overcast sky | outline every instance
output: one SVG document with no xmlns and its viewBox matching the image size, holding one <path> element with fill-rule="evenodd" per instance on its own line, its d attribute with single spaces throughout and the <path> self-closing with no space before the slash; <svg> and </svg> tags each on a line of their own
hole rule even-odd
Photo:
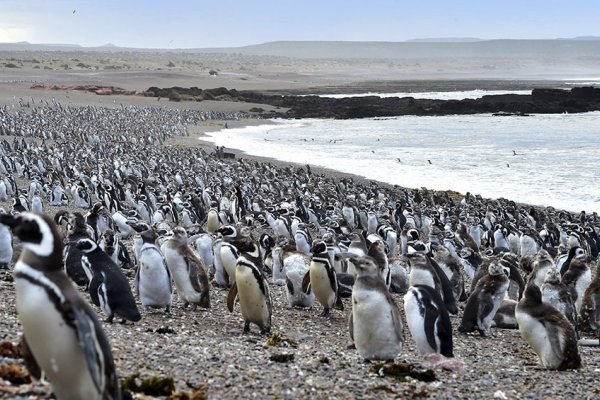
<svg viewBox="0 0 600 400">
<path fill-rule="evenodd" d="M 586 36 L 600 36 L 600 1 L 592 0 L 401 0 L 215 0 L 211 1 L 147 0 L 0 0 L 0 42 L 28 41 L 32 43 L 56 43 L 95 46 L 111 43 L 120 46 L 146 48 L 184 48 L 233 47 L 282 40 L 402 41 L 416 38 L 473 37 L 487 39 L 510 38 L 548 38 Z"/>
</svg>

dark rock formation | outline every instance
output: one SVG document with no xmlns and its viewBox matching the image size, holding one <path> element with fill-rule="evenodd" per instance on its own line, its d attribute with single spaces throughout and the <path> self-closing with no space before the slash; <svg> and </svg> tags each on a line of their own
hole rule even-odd
<svg viewBox="0 0 600 400">
<path fill-rule="evenodd" d="M 438 115 L 492 113 L 504 113 L 510 115 L 542 114 L 551 113 L 576 113 L 600 110 L 600 88 L 588 87 L 580 87 L 569 90 L 540 88 L 533 89 L 531 95 L 506 94 L 502 95 L 488 95 L 478 99 L 446 100 L 415 99 L 411 97 L 394 97 L 382 98 L 375 96 L 354 97 L 337 99 L 314 96 L 298 96 L 276 95 L 253 91 L 238 91 L 234 89 L 218 88 L 213 89 L 185 88 L 176 87 L 163 89 L 151 87 L 143 94 L 147 96 L 166 97 L 175 90 L 185 100 L 220 100 L 249 102 L 274 106 L 288 109 L 288 111 L 278 116 L 289 118 L 333 118 L 340 119 L 395 116 L 406 115 Z"/>
</svg>

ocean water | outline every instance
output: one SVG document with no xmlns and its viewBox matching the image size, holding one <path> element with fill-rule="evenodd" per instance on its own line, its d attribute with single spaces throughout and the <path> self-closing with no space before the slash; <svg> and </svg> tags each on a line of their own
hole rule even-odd
<svg viewBox="0 0 600 400">
<path fill-rule="evenodd" d="M 510 91 L 504 90 L 485 90 L 475 89 L 477 90 L 461 91 L 427 92 L 408 92 L 386 93 L 377 93 L 349 94 L 322 94 L 318 97 L 341 98 L 368 96 L 378 96 L 383 98 L 390 97 L 412 97 L 416 99 L 454 100 L 471 99 L 477 99 L 487 95 L 519 94 L 520 95 L 529 95 L 533 92 L 530 90 L 514 90 Z"/>
<path fill-rule="evenodd" d="M 469 192 L 491 198 L 503 197 L 515 201 L 544 206 L 550 206 L 575 212 L 583 210 L 600 212 L 600 112 L 578 114 L 533 115 L 528 117 L 495 117 L 489 114 L 424 117 L 408 116 L 352 120 L 331 120 L 313 119 L 291 120 L 272 120 L 271 124 L 232 129 L 209 133 L 207 139 L 218 145 L 242 150 L 249 154 L 298 163 L 316 165 L 406 187 L 426 187 L 431 189 Z"/>
</svg>

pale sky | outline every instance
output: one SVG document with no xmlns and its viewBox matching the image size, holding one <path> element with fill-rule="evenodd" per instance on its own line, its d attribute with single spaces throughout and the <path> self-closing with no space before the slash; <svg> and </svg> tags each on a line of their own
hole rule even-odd
<svg viewBox="0 0 600 400">
<path fill-rule="evenodd" d="M 110 43 L 125 47 L 152 48 L 184 48 L 235 47 L 280 40 L 401 41 L 417 38 L 472 37 L 487 39 L 511 38 L 515 39 L 566 38 L 580 36 L 600 36 L 600 0 L 419 0 L 228 0 L 199 1 L 161 0 L 0 0 L 0 42 L 27 41 L 33 43 L 79 44 L 86 46 L 98 46 Z"/>
</svg>

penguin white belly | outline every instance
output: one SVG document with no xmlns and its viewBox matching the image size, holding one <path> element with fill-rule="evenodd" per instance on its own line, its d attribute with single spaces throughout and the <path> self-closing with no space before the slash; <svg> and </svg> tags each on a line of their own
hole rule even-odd
<svg viewBox="0 0 600 400">
<path fill-rule="evenodd" d="M 177 290 L 177 293 L 184 302 L 191 303 L 199 303 L 200 299 L 200 293 L 195 290 L 191 284 L 186 261 L 177 250 L 167 248 L 165 251 L 165 260 L 170 271 Z"/>
<path fill-rule="evenodd" d="M 251 269 L 243 266 L 238 266 L 235 271 L 236 277 L 236 281 L 241 312 L 245 320 L 252 322 L 258 325 L 266 324 L 269 319 L 269 311 L 265 295 L 263 294 L 257 281 Z"/>
<path fill-rule="evenodd" d="M 326 268 L 324 266 L 312 264 L 310 268 L 310 277 L 311 287 L 318 301 L 326 308 L 332 308 L 335 302 L 336 294 L 331 286 Z"/>
<path fill-rule="evenodd" d="M 172 294 L 170 287 L 170 278 L 164 265 L 162 260 L 155 258 L 160 256 L 157 250 L 155 255 L 149 256 L 142 251 L 140 262 L 139 292 L 141 301 L 144 306 L 166 306 L 171 304 Z"/>
<path fill-rule="evenodd" d="M 6 226 L 2 225 L 0 227 L 0 264 L 9 264 L 12 260 L 13 255 L 12 238 L 11 234 Z"/>
<path fill-rule="evenodd" d="M 55 308 L 51 299 L 44 288 L 23 279 L 16 279 L 16 306 L 26 339 L 33 355 L 40 366 L 44 371 L 48 380 L 52 383 L 54 391 L 58 399 L 93 399 L 98 397 L 82 348 L 78 344 L 78 339 L 74 329 L 64 323 L 62 315 Z M 68 388 L 68 392 L 64 391 Z"/>
<path fill-rule="evenodd" d="M 425 331 L 425 326 L 424 315 L 420 314 L 418 300 L 412 288 L 407 293 L 404 297 L 404 303 L 406 319 L 408 327 L 420 353 L 422 355 L 433 353 L 437 353 L 437 351 L 431 347 L 427 339 L 427 334 Z M 436 343 L 438 340 L 436 336 Z M 439 343 L 437 343 L 439 349 Z"/>
<path fill-rule="evenodd" d="M 493 306 L 492 310 L 486 315 L 482 315 L 478 322 L 479 328 L 482 330 L 487 331 L 491 326 L 493 320 L 499 308 L 502 301 L 505 297 L 506 293 L 506 290 L 493 295 L 491 299 Z"/>
<path fill-rule="evenodd" d="M 549 288 L 543 287 L 542 296 L 542 301 L 552 306 L 565 315 L 565 309 L 564 305 L 560 299 L 558 290 L 554 288 Z"/>
<path fill-rule="evenodd" d="M 229 246 L 222 244 L 220 253 L 221 255 L 221 261 L 224 271 L 228 274 L 229 278 L 229 284 L 232 284 L 236 282 L 236 267 L 237 259 L 236 255 Z"/>
<path fill-rule="evenodd" d="M 562 361 L 556 350 L 553 349 L 549 339 L 547 331 L 543 324 L 533 318 L 528 314 L 521 312 L 517 310 L 515 314 L 519 326 L 519 330 L 524 339 L 529 343 L 534 351 L 539 356 L 542 366 L 549 368 L 556 368 L 560 365 Z"/>
<path fill-rule="evenodd" d="M 578 278 L 575 285 L 575 289 L 577 293 L 577 299 L 575 302 L 575 306 L 578 314 L 580 313 L 585 292 L 588 287 L 591 283 L 591 272 L 589 269 L 584 272 L 584 274 Z"/>
<path fill-rule="evenodd" d="M 421 285 L 425 285 L 430 287 L 436 289 L 435 281 L 432 274 L 428 271 L 423 270 L 418 268 L 411 268 L 409 275 L 409 286 Z"/>
<path fill-rule="evenodd" d="M 392 311 L 388 302 L 385 296 L 377 291 L 367 290 L 357 290 L 355 288 L 352 295 L 353 331 L 353 336 L 355 345 L 360 355 L 364 358 L 370 360 L 392 360 L 399 354 L 402 348 L 402 343 L 398 336 L 392 318 Z"/>
</svg>

